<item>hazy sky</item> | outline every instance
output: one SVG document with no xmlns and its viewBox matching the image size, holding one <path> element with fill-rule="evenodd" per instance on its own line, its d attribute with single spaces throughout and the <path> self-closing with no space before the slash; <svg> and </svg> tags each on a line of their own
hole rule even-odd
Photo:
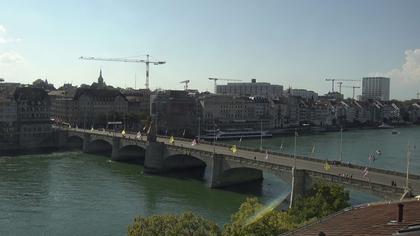
<svg viewBox="0 0 420 236">
<path fill-rule="evenodd" d="M 213 89 L 213 84 L 207 77 L 233 78 L 248 81 L 255 78 L 260 81 L 313 90 L 320 93 L 329 92 L 331 85 L 325 78 L 359 79 L 371 75 L 385 75 L 391 77 L 391 97 L 401 99 L 414 98 L 420 89 L 420 1 L 353 0 L 309 1 L 253 0 L 225 0 L 117 1 L 105 0 L 39 1 L 0 0 L 0 77 L 10 82 L 29 83 L 38 78 L 46 78 L 58 87 L 65 82 L 90 84 L 97 79 L 100 67 L 106 83 L 115 86 L 133 86 L 137 76 L 137 87 L 145 87 L 145 64 L 78 60 L 79 56 L 114 57 L 130 57 L 151 54 L 153 59 L 168 61 L 165 65 L 151 66 L 150 77 L 151 88 L 182 89 L 183 85 L 178 82 L 187 79 L 191 80 L 190 87 L 204 91 Z M 345 95 L 351 96 L 351 88 L 345 88 Z"/>
</svg>

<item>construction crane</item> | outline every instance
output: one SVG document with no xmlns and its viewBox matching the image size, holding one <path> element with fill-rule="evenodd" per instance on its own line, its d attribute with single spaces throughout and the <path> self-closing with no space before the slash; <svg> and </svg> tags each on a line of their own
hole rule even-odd
<svg viewBox="0 0 420 236">
<path fill-rule="evenodd" d="M 184 87 L 184 91 L 185 89 L 187 92 L 188 88 L 188 83 L 191 81 L 189 80 L 185 80 L 180 82 L 181 83 L 185 83 Z"/>
<path fill-rule="evenodd" d="M 150 62 L 149 57 L 151 55 L 147 54 L 147 59 L 145 60 L 138 59 L 134 59 L 114 58 L 110 58 L 90 57 L 82 57 L 84 56 L 79 57 L 79 59 L 84 60 L 88 60 L 107 61 L 125 62 L 140 63 L 145 63 L 146 65 L 146 81 L 145 85 L 146 89 L 149 89 L 149 64 L 158 65 L 164 64 L 167 62 L 163 61 L 151 61 Z"/>
<path fill-rule="evenodd" d="M 341 90 L 343 82 L 341 81 L 337 82 L 337 83 L 339 87 L 339 92 L 341 95 Z"/>
<path fill-rule="evenodd" d="M 355 90 L 356 88 L 360 88 L 360 86 L 342 86 L 348 88 L 352 88 L 353 92 L 353 97 L 352 97 L 354 101 L 355 94 Z"/>
<path fill-rule="evenodd" d="M 325 81 L 331 81 L 332 83 L 332 92 L 334 92 L 334 82 L 337 81 L 361 81 L 359 80 L 343 79 L 327 79 L 329 78 L 325 79 Z M 339 85 L 340 87 L 341 90 L 341 85 L 342 83 Z M 341 91 L 340 92 L 341 94 Z"/>
<path fill-rule="evenodd" d="M 226 81 L 241 81 L 243 80 L 231 79 L 215 78 L 208 78 L 209 80 L 213 80 L 214 82 L 214 93 L 218 92 L 217 91 L 217 80 Z"/>
</svg>

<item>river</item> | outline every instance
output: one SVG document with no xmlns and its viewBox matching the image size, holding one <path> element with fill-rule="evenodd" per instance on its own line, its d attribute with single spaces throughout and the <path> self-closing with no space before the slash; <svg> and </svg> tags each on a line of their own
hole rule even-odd
<svg viewBox="0 0 420 236">
<path fill-rule="evenodd" d="M 364 166 L 369 165 L 369 155 L 373 154 L 377 159 L 372 163 L 373 167 L 398 171 L 406 173 L 407 145 L 410 143 L 411 160 L 410 169 L 413 173 L 420 174 L 420 126 L 415 127 L 399 128 L 397 134 L 392 134 L 391 129 L 361 130 L 344 131 L 342 134 L 342 161 Z M 297 155 L 308 156 L 325 160 L 339 160 L 340 152 L 340 132 L 329 132 L 315 135 L 306 135 L 302 136 L 298 135 L 296 139 L 297 147 L 296 149 Z M 263 140 L 263 149 L 273 150 L 271 151 L 293 154 L 294 150 L 294 136 L 288 136 L 286 137 L 274 137 Z M 252 140 L 243 139 L 241 145 L 260 148 L 260 139 L 250 139 Z M 239 145 L 239 140 L 227 142 Z M 378 149 L 380 154 L 375 153 Z"/>
<path fill-rule="evenodd" d="M 168 176 L 144 175 L 142 166 L 133 164 L 114 162 L 103 156 L 86 154 L 79 152 L 59 152 L 57 153 L 0 157 L 0 235 L 126 235 L 127 227 L 135 216 L 191 211 L 210 219 L 221 225 L 229 221 L 231 215 L 248 196 L 256 195 L 265 203 L 290 191 L 290 186 L 268 173 L 264 173 L 265 179 L 261 185 L 256 184 L 236 187 L 232 189 L 209 189 L 206 184 L 193 176 L 178 173 Z M 390 130 L 373 130 L 351 131 L 343 133 L 343 160 L 365 165 L 369 153 L 378 150 L 382 152 L 374 163 L 375 167 L 404 171 L 407 141 L 418 146 L 420 139 L 420 127 L 399 129 L 400 134 L 392 135 Z M 315 144 L 314 157 L 335 159 L 339 152 L 339 133 L 327 133 L 320 135 L 297 136 L 298 153 L 307 155 Z M 294 137 L 277 137 L 264 140 L 263 147 L 269 149 L 278 149 L 283 142 L 284 152 L 293 152 Z M 380 197 L 351 190 L 352 204 L 356 204 L 378 200 Z M 416 148 L 412 153 L 411 168 L 412 173 L 420 174 L 419 154 Z M 259 140 L 243 140 L 242 145 L 259 147 Z"/>
</svg>

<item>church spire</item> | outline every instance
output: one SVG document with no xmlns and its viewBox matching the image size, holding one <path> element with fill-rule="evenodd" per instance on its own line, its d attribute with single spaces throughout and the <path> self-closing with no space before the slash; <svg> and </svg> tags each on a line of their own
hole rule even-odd
<svg viewBox="0 0 420 236">
<path fill-rule="evenodd" d="M 102 69 L 100 69 L 100 74 L 98 79 L 98 83 L 101 84 L 105 83 L 104 82 L 104 80 L 102 76 Z"/>
</svg>

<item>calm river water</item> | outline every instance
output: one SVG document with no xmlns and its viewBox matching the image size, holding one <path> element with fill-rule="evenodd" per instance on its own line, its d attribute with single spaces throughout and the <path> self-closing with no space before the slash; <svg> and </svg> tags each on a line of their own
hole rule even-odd
<svg viewBox="0 0 420 236">
<path fill-rule="evenodd" d="M 171 176 L 144 175 L 142 166 L 124 163 L 112 162 L 106 157 L 75 152 L 62 152 L 49 154 L 16 156 L 12 157 L 0 156 L 0 235 L 126 235 L 127 227 L 136 215 L 147 215 L 191 211 L 215 221 L 221 225 L 229 221 L 231 214 L 235 212 L 248 195 L 256 195 L 265 203 L 290 191 L 290 186 L 268 173 L 264 173 L 265 177 L 262 185 L 244 186 L 223 190 L 209 189 L 204 182 L 190 176 L 175 174 Z M 344 159 L 353 163 L 365 164 L 369 153 L 379 149 L 382 153 L 375 162 L 375 167 L 405 171 L 405 151 L 408 141 L 420 147 L 420 127 L 399 129 L 400 134 L 392 135 L 390 130 L 369 130 L 343 132 L 343 141 Z M 315 144 L 315 157 L 333 159 L 337 157 L 339 150 L 339 133 L 329 133 L 320 135 L 298 136 L 298 153 L 307 155 Z M 293 152 L 293 137 L 277 137 L 264 140 L 264 148 L 278 150 L 283 142 L 284 152 Z M 357 204 L 377 200 L 381 198 L 352 190 L 352 203 Z M 413 173 L 420 174 L 419 150 L 415 149 L 412 154 L 411 169 Z M 242 145 L 259 147 L 259 140 L 243 140 Z"/>
</svg>

